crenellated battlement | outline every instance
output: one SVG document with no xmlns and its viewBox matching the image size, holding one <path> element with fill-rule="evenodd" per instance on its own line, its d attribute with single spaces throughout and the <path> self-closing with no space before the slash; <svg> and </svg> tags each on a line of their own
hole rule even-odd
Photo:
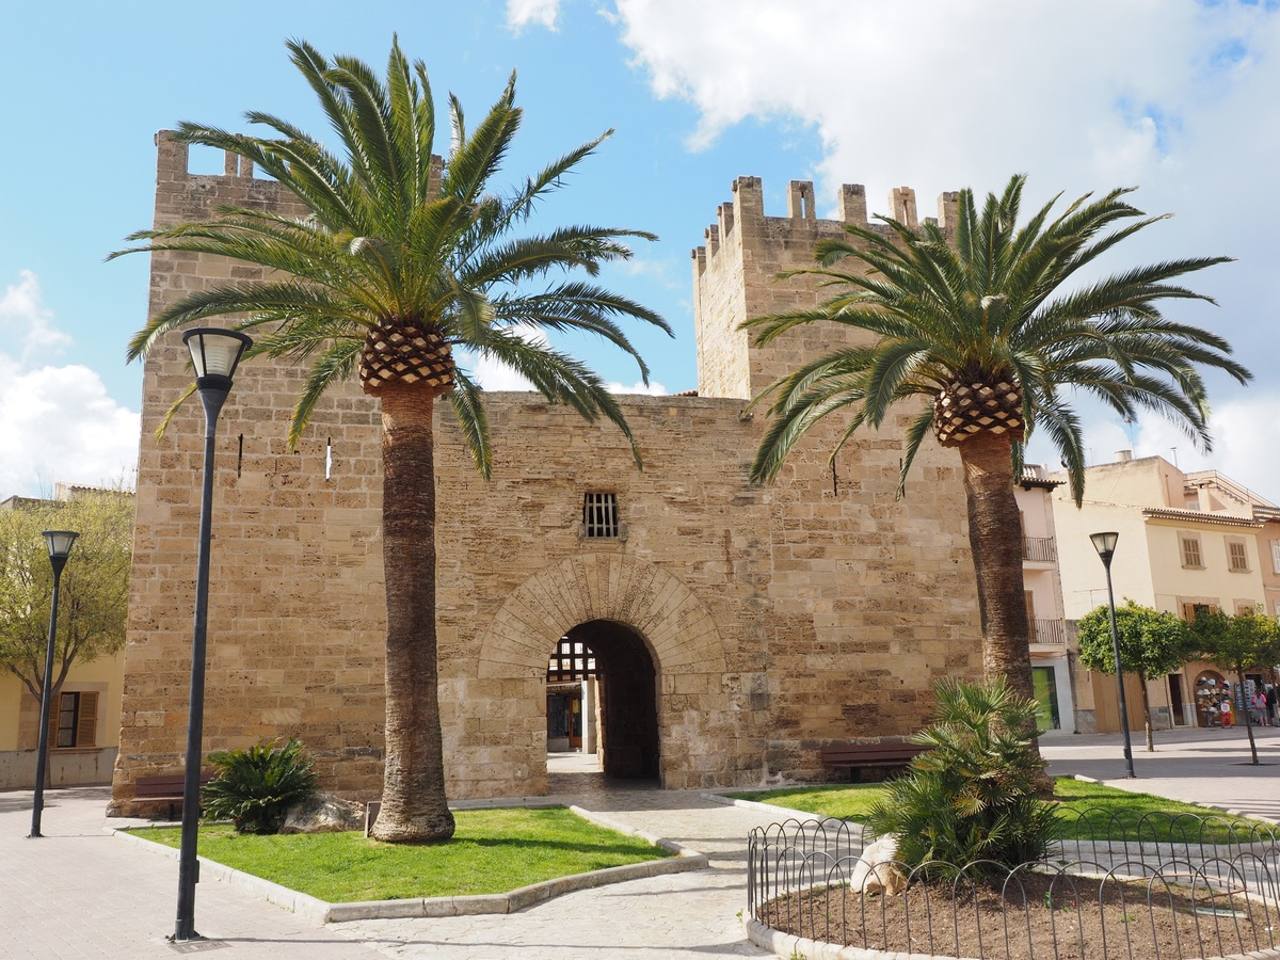
<svg viewBox="0 0 1280 960">
<path fill-rule="evenodd" d="M 704 230 L 704 243 L 691 251 L 696 277 L 713 265 L 721 249 L 728 245 L 736 227 L 741 225 L 741 235 L 757 235 L 785 239 L 789 229 L 803 235 L 838 235 L 847 223 L 871 229 L 884 230 L 889 228 L 869 220 L 865 186 L 861 184 L 842 184 L 837 192 L 836 219 L 817 217 L 815 189 L 812 181 L 793 180 L 788 183 L 786 216 L 765 215 L 762 179 L 758 177 L 740 176 L 732 184 L 733 200 L 717 205 L 717 222 Z M 891 188 L 887 209 L 891 217 L 913 227 L 920 224 L 915 190 L 908 185 Z M 946 230 L 954 226 L 957 214 L 958 192 L 950 191 L 938 195 L 937 216 L 925 218 Z"/>
<path fill-rule="evenodd" d="M 180 140 L 176 131 L 165 129 L 156 132 L 155 141 L 157 149 L 157 184 L 177 185 L 184 181 L 198 181 L 209 183 L 232 181 L 241 181 L 240 186 L 253 185 L 270 189 L 275 184 L 279 190 L 277 182 L 270 178 L 256 176 L 253 161 L 229 151 L 224 151 L 224 172 L 220 174 L 195 174 L 190 172 L 190 155 L 189 144 Z M 438 187 L 443 169 L 443 158 L 433 154 L 431 158 L 431 187 L 433 192 Z"/>
<path fill-rule="evenodd" d="M 786 216 L 770 216 L 765 213 L 763 182 L 760 177 L 742 176 L 733 180 L 731 201 L 716 205 L 716 222 L 705 228 L 703 244 L 691 250 L 699 373 L 699 393 L 704 396 L 751 397 L 781 373 L 819 354 L 837 339 L 855 334 L 829 331 L 797 332 L 785 341 L 764 348 L 752 343 L 740 323 L 751 317 L 813 305 L 825 297 L 813 278 L 804 276 L 783 278 L 779 275 L 813 265 L 813 248 L 820 239 L 847 237 L 846 225 L 888 233 L 889 226 L 871 221 L 864 184 L 842 184 L 836 194 L 835 219 L 819 217 L 813 181 L 795 180 L 788 182 Z M 887 215 L 913 228 L 920 224 L 916 193 L 910 186 L 893 187 L 888 196 Z M 945 192 L 938 197 L 936 218 L 926 218 L 946 231 L 954 229 L 958 211 L 958 192 Z"/>
</svg>

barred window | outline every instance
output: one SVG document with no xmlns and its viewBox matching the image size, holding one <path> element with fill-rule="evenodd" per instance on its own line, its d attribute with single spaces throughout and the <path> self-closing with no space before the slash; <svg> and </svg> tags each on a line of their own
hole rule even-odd
<svg viewBox="0 0 1280 960">
<path fill-rule="evenodd" d="M 618 538 L 620 530 L 617 493 L 589 492 L 585 494 L 583 508 L 583 533 L 586 538 Z"/>
</svg>

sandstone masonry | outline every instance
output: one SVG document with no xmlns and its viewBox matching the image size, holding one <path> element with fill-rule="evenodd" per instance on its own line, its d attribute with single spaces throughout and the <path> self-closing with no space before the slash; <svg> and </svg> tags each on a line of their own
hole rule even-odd
<svg viewBox="0 0 1280 960">
<path fill-rule="evenodd" d="M 623 624 L 641 637 L 655 669 L 660 781 L 671 788 L 758 784 L 779 777 L 818 778 L 817 750 L 830 741 L 901 735 L 916 728 L 931 708 L 931 685 L 939 676 L 980 674 L 979 626 L 958 456 L 932 446 L 922 451 L 904 500 L 895 497 L 904 419 L 850 442 L 832 475 L 826 459 L 838 424 L 800 446 L 775 486 L 752 487 L 746 473 L 766 423 L 762 411 L 743 413 L 748 398 L 785 370 L 831 346 L 845 331 L 815 329 L 758 349 L 737 326 L 746 317 L 816 303 L 821 295 L 809 279 L 776 280 L 779 271 L 809 264 L 817 238 L 842 235 L 842 222 L 816 219 L 812 183 L 792 183 L 787 217 L 766 217 L 759 178 L 742 177 L 693 257 L 699 395 L 619 398 L 643 449 L 646 469 L 638 471 L 619 432 L 527 393 L 489 394 L 495 461 L 492 481 L 476 475 L 448 410 L 438 413 L 438 571 L 443 727 L 451 797 L 546 793 L 546 670 L 558 638 L 591 620 Z M 352 798 L 374 798 L 381 786 L 384 602 L 380 529 L 380 424 L 376 403 L 348 383 L 323 399 L 298 450 L 288 450 L 285 431 L 304 374 L 301 367 L 257 360 L 243 367 L 220 424 L 209 635 L 206 749 L 215 751 L 275 736 L 298 736 L 315 752 L 324 785 Z M 180 337 L 173 333 L 147 358 L 121 740 L 114 781 L 117 811 L 132 811 L 130 784 L 138 777 L 181 769 L 185 733 L 202 425 L 196 403 L 183 408 L 160 441 L 152 433 L 191 378 Z M 292 210 L 284 190 L 229 157 L 225 176 L 188 175 L 185 146 L 160 133 L 155 224 L 209 215 L 222 203 Z M 258 277 L 257 270 L 202 255 L 157 252 L 152 258 L 151 311 L 221 279 Z M 585 539 L 580 526 L 585 492 L 615 492 L 625 535 L 615 539 Z M 866 222 L 863 188 L 845 185 L 839 200 L 843 220 Z M 892 212 L 910 222 L 916 218 L 914 193 L 903 187 L 892 194 Z M 939 215 L 946 224 L 954 195 L 943 195 Z"/>
</svg>

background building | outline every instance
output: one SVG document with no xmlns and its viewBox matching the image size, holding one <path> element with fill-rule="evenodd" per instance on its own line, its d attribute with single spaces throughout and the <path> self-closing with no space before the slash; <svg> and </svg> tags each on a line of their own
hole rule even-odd
<svg viewBox="0 0 1280 960">
<path fill-rule="evenodd" d="M 1088 537 L 1093 531 L 1114 530 L 1120 534 L 1112 571 L 1117 604 L 1127 599 L 1192 620 L 1200 608 L 1235 613 L 1278 609 L 1264 586 L 1264 564 L 1275 596 L 1280 599 L 1280 546 L 1272 546 L 1280 537 L 1277 506 L 1215 471 L 1184 472 L 1160 456 L 1133 459 L 1128 451 L 1121 451 L 1116 462 L 1088 467 L 1083 507 L 1077 509 L 1065 486 L 1054 491 L 1053 498 L 1066 617 L 1073 620 L 1106 601 L 1105 572 Z M 1148 683 L 1154 726 L 1205 724 L 1205 706 L 1225 679 L 1212 664 L 1193 662 L 1176 672 Z M 1079 670 L 1077 680 L 1081 732 L 1119 730 L 1114 677 Z M 1137 678 L 1126 676 L 1129 704 L 1141 702 Z M 1130 708 L 1130 727 L 1142 728 L 1141 711 Z"/>
<path fill-rule="evenodd" d="M 124 649 L 88 662 L 73 662 L 55 703 L 51 705 L 49 776 L 53 787 L 109 783 L 117 752 L 124 673 Z M 40 704 L 23 683 L 8 670 L 0 670 L 0 790 L 31 787 L 34 782 L 38 741 Z M 52 499 L 12 496 L 0 502 L 0 510 L 27 509 L 56 506 L 87 490 L 98 494 L 105 491 L 56 483 Z"/>
<path fill-rule="evenodd" d="M 1031 651 L 1034 691 L 1040 706 L 1038 726 L 1043 734 L 1072 733 L 1076 730 L 1072 667 L 1076 653 L 1074 632 L 1065 618 L 1051 493 L 1062 482 L 1048 479 L 1039 465 L 1027 465 L 1021 480 L 1014 488 L 1021 518 L 1023 538 L 1023 571 L 1028 620 L 1032 630 Z"/>
</svg>

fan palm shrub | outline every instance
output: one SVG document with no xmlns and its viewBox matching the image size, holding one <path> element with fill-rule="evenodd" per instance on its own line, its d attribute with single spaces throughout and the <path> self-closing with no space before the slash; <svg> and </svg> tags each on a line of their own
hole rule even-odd
<svg viewBox="0 0 1280 960">
<path fill-rule="evenodd" d="M 1079 198 L 1055 216 L 1056 197 L 1019 224 L 1024 176 L 1013 176 L 1001 195 L 989 194 L 979 213 L 972 190 L 960 191 L 954 234 L 929 221 L 916 228 L 883 216 L 883 229 L 847 225 L 848 238 L 819 241 L 815 266 L 789 275 L 812 275 L 833 294 L 816 308 L 748 319 L 758 344 L 768 344 L 798 327 L 825 323 L 861 333 L 863 342 L 835 349 L 771 384 L 754 402 L 767 404 L 772 420 L 750 472 L 757 483 L 773 479 L 805 432 L 833 416 L 843 429 L 831 457 L 860 429 L 881 427 L 895 411 L 909 412 L 900 475 L 900 496 L 919 449 L 931 434 L 939 445 L 957 449 L 961 462 L 988 677 L 1007 676 L 1020 695 L 1032 696 L 1028 621 L 1023 590 L 1021 522 L 1012 487 L 1025 444 L 1034 430 L 1042 430 L 1059 452 L 1077 505 L 1083 497 L 1085 457 L 1080 421 L 1071 404 L 1076 395 L 1095 397 L 1130 423 L 1144 410 L 1166 415 L 1208 451 L 1206 389 L 1198 367 L 1220 369 L 1243 384 L 1252 375 L 1231 357 L 1228 341 L 1206 330 L 1161 315 L 1163 301 L 1211 299 L 1175 281 L 1230 258 L 1202 257 L 1163 261 L 1087 282 L 1077 275 L 1114 247 L 1158 221 L 1126 202 L 1127 188 Z"/>
<path fill-rule="evenodd" d="M 211 753 L 207 758 L 217 771 L 216 776 L 202 788 L 202 806 L 205 817 L 217 820 L 231 820 L 237 833 L 273 834 L 278 832 L 290 807 L 311 798 L 317 787 L 311 759 L 297 739 L 284 741 L 266 742 L 244 749 Z"/>
<path fill-rule="evenodd" d="M 989 861 L 1008 867 L 1044 858 L 1055 838 L 1057 825 L 1051 806 L 1037 798 L 1045 767 L 1029 731 L 1034 731 L 1035 701 L 1018 695 L 1004 677 L 977 685 L 946 678 L 936 686 L 937 711 L 931 724 L 913 737 L 914 742 L 929 749 L 913 758 L 907 773 L 887 784 L 885 796 L 872 807 L 866 823 L 877 835 L 897 837 L 896 859 L 911 868 L 937 860 L 958 868 L 975 861 Z M 922 873 L 950 873 L 944 865 Z"/>
<path fill-rule="evenodd" d="M 269 128 L 273 136 L 252 136 L 186 122 L 179 127 L 180 140 L 217 147 L 250 160 L 285 186 L 308 211 L 299 218 L 257 209 L 223 207 L 210 219 L 132 234 L 142 244 L 121 252 L 175 251 L 222 256 L 268 270 L 267 279 L 221 282 L 158 310 L 128 344 L 130 359 L 144 355 L 172 329 L 212 317 L 239 316 L 238 328 L 260 331 L 253 352 L 308 366 L 288 436 L 296 444 L 317 402 L 334 383 L 355 377 L 381 409 L 383 434 L 383 543 L 387 609 L 385 767 L 382 808 L 373 834 L 386 842 L 448 839 L 455 828 L 446 803 L 437 685 L 434 406 L 447 401 L 480 473 L 489 476 L 492 455 L 482 390 L 458 363 L 458 349 L 506 363 L 550 401 L 569 405 L 587 420 L 610 419 L 627 436 L 638 464 L 639 452 L 620 407 L 595 372 L 528 332 L 581 330 L 604 338 L 634 356 L 646 381 L 648 370 L 620 323 L 629 319 L 671 332 L 658 314 L 593 282 L 563 275 L 575 269 L 594 277 L 603 263 L 629 257 L 628 238 L 654 238 L 643 231 L 582 224 L 537 233 L 520 231 L 532 212 L 609 133 L 577 147 L 504 193 L 490 187 L 521 124 L 513 74 L 498 100 L 472 130 L 457 99 L 450 96 L 452 145 L 441 170 L 433 161 L 437 119 L 425 65 L 409 62 L 394 41 L 383 80 L 353 56 L 326 58 L 305 42 L 289 42 L 292 61 L 314 91 L 340 145 L 337 155 L 294 124 L 268 113 L 249 112 L 248 122 Z"/>
</svg>

